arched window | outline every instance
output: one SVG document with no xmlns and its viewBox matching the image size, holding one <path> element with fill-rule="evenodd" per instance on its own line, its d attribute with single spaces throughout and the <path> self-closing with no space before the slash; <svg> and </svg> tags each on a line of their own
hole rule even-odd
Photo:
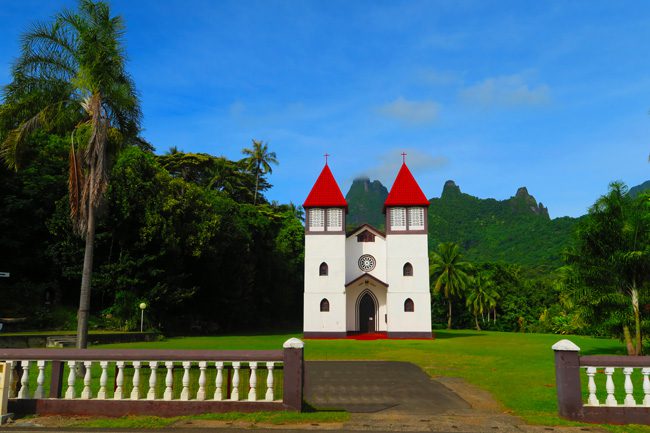
<svg viewBox="0 0 650 433">
<path fill-rule="evenodd" d="M 412 299 L 411 298 L 407 298 L 404 303 L 404 311 L 407 312 L 414 312 L 414 303 Z"/>
<path fill-rule="evenodd" d="M 403 267 L 403 276 L 413 276 L 413 266 L 409 263 L 407 262 Z"/>
<path fill-rule="evenodd" d="M 330 308 L 329 301 L 325 298 L 321 300 L 320 305 L 320 311 L 323 312 L 329 312 L 330 310 Z"/>
<path fill-rule="evenodd" d="M 324 262 L 320 264 L 319 271 L 319 276 L 327 276 L 328 274 L 328 267 L 327 263 Z"/>
</svg>

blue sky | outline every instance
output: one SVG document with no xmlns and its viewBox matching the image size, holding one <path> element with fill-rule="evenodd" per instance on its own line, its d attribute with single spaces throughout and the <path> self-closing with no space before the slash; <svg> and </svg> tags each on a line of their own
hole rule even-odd
<svg viewBox="0 0 650 433">
<path fill-rule="evenodd" d="M 323 165 L 323 153 L 331 153 L 330 166 L 345 194 L 354 177 L 365 174 L 390 186 L 405 150 L 408 164 L 428 197 L 438 197 L 446 179 L 454 179 L 464 192 L 481 197 L 508 198 L 522 185 L 549 208 L 552 217 L 582 215 L 612 180 L 622 180 L 632 186 L 650 179 L 650 55 L 650 2 L 601 1 L 297 1 L 134 1 L 112 0 L 112 12 L 123 16 L 127 26 L 126 45 L 131 73 L 140 92 L 144 115 L 144 136 L 162 153 L 172 146 L 191 152 L 205 152 L 237 159 L 253 138 L 267 142 L 280 161 L 269 180 L 275 187 L 266 195 L 274 201 L 302 203 Z M 0 85 L 8 83 L 10 65 L 19 52 L 19 36 L 36 20 L 47 20 L 64 6 L 75 7 L 74 1 L 1 0 L 0 11 Z"/>
</svg>

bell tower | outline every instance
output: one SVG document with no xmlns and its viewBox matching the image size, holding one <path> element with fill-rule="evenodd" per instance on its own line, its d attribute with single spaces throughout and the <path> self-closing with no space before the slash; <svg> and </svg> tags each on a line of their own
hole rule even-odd
<svg viewBox="0 0 650 433">
<path fill-rule="evenodd" d="M 347 203 L 326 161 L 325 165 L 316 181 L 303 205 L 306 214 L 305 223 L 304 314 L 304 337 L 346 337 L 346 305 L 345 284 L 346 266 L 345 245 L 345 218 L 347 211 Z"/>
</svg>

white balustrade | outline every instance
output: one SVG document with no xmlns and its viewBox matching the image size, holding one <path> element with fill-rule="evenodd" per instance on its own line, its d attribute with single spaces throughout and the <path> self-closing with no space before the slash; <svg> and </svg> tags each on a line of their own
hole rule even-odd
<svg viewBox="0 0 650 433">
<path fill-rule="evenodd" d="M 140 391 L 139 389 L 140 379 L 140 374 L 141 362 L 135 360 L 132 364 L 134 369 L 134 374 L 132 379 L 132 383 L 133 387 L 130 396 L 130 400 L 138 400 Z"/>
<path fill-rule="evenodd" d="M 606 385 L 607 397 L 605 402 L 606 406 L 617 406 L 618 404 L 614 396 L 615 388 L 614 382 L 612 377 L 616 369 L 612 367 L 605 368 L 605 373 L 607 377 L 606 381 Z"/>
<path fill-rule="evenodd" d="M 249 382 L 249 386 L 248 401 L 256 401 L 257 399 L 256 395 L 257 389 L 256 390 L 257 384 L 257 378 L 256 374 L 257 366 L 257 362 L 249 362 L 250 374 Z"/>
<path fill-rule="evenodd" d="M 198 387 L 197 395 L 196 399 L 201 401 L 205 400 L 206 394 L 205 386 L 206 384 L 206 376 L 207 362 L 202 361 L 197 365 L 199 365 L 200 373 L 198 381 L 199 389 Z"/>
<path fill-rule="evenodd" d="M 623 373 L 625 377 L 624 387 L 626 394 L 624 401 L 624 406 L 631 407 L 636 406 L 636 402 L 633 396 L 633 386 L 631 378 L 634 369 L 629 367 L 625 367 L 627 368 L 623 368 Z"/>
<path fill-rule="evenodd" d="M 124 371 L 125 361 L 117 361 L 116 364 L 118 371 L 116 379 L 116 386 L 114 394 L 114 399 L 119 400 L 123 399 L 124 395 L 123 396 L 124 386 Z"/>
<path fill-rule="evenodd" d="M 217 371 L 215 382 L 215 389 L 214 400 L 219 401 L 223 400 L 222 384 L 223 386 L 223 362 L 215 362 L 215 366 Z"/>
<path fill-rule="evenodd" d="M 599 402 L 596 396 L 597 389 L 594 378 L 597 372 L 597 367 L 587 367 L 588 385 L 589 396 L 588 399 L 588 405 L 595 406 L 599 406 Z"/>
<path fill-rule="evenodd" d="M 149 389 L 147 395 L 147 400 L 155 400 L 156 395 L 156 391 L 157 379 L 156 375 L 158 363 L 157 361 L 150 361 L 149 364 L 150 370 L 149 385 Z"/>
<path fill-rule="evenodd" d="M 97 399 L 104 400 L 107 398 L 106 388 L 107 380 L 107 375 L 108 361 L 100 361 L 101 372 L 100 381 L 100 387 L 97 395 Z"/>
<path fill-rule="evenodd" d="M 115 400 L 154 400 L 161 398 L 166 401 L 178 400 L 189 401 L 194 397 L 190 393 L 193 383 L 197 386 L 196 401 L 204 401 L 210 399 L 214 401 L 239 401 L 241 397 L 239 388 L 243 379 L 247 378 L 241 370 L 249 368 L 247 401 L 254 402 L 258 400 L 258 381 L 264 382 L 264 378 L 257 377 L 258 368 L 266 368 L 265 385 L 263 401 L 274 402 L 274 371 L 278 361 L 228 361 L 232 370 L 227 393 L 224 381 L 224 361 L 185 361 L 181 363 L 183 370 L 180 395 L 174 396 L 174 361 L 110 361 L 106 360 L 96 361 L 66 360 L 68 370 L 63 399 L 100 400 L 109 400 L 109 368 L 115 364 L 115 388 L 111 398 Z M 48 360 L 38 360 L 7 361 L 9 382 L 16 385 L 10 387 L 10 392 L 19 391 L 9 398 L 29 399 L 45 399 L 45 385 Z M 645 399 L 644 404 L 650 406 L 650 367 L 643 370 Z M 157 395 L 156 389 L 158 384 L 158 367 L 164 365 L 165 369 L 164 391 L 162 396 Z M 32 363 L 36 365 L 36 387 L 31 397 L 30 393 L 30 367 Z M 591 367 L 588 371 L 590 378 L 590 402 L 595 401 L 596 390 L 592 380 L 596 369 Z M 214 370 L 214 394 L 208 395 L 208 379 Z M 126 375 L 127 366 L 133 368 L 130 393 L 125 390 L 129 380 Z M 83 386 L 79 395 L 77 380 L 83 380 Z M 97 387 L 97 396 L 93 396 L 93 381 Z M 142 376 L 147 374 L 141 370 L 149 367 L 148 378 Z M 17 366 L 21 367 L 22 375 L 15 370 Z M 99 367 L 93 373 L 93 363 Z M 83 379 L 79 376 L 83 368 Z"/>
<path fill-rule="evenodd" d="M 239 385 L 240 377 L 239 379 L 240 362 L 232 362 L 232 366 L 234 371 L 233 374 L 232 384 L 231 399 L 233 401 L 238 401 L 239 399 L 239 388 L 238 390 Z"/>
<path fill-rule="evenodd" d="M 34 396 L 35 399 L 39 399 L 44 397 L 44 391 L 43 387 L 45 378 L 45 361 L 40 359 L 37 363 L 38 372 L 37 381 L 37 387 Z"/>
<path fill-rule="evenodd" d="M 190 362 L 183 362 L 182 364 L 184 371 L 182 379 L 182 390 L 181 394 L 180 399 L 184 401 L 188 401 L 190 396 L 189 395 L 190 370 L 191 364 Z"/>
<path fill-rule="evenodd" d="M 173 399 L 173 392 L 172 388 L 173 384 L 173 362 L 165 362 L 165 366 L 167 370 L 165 382 L 166 387 L 163 398 L 168 401 Z"/>
<path fill-rule="evenodd" d="M 274 366 L 274 362 L 266 362 L 267 372 L 267 382 L 266 380 L 267 388 L 265 399 L 267 401 L 273 401 L 274 395 L 274 379 L 273 374 Z"/>
<path fill-rule="evenodd" d="M 82 399 L 91 399 L 91 379 L 92 361 L 87 361 L 83 363 L 85 368 L 84 381 L 84 387 L 81 394 Z"/>
<path fill-rule="evenodd" d="M 75 399 L 75 392 L 76 370 L 76 361 L 68 361 L 67 363 L 69 372 L 67 382 L 68 386 L 65 395 L 65 399 Z"/>
</svg>

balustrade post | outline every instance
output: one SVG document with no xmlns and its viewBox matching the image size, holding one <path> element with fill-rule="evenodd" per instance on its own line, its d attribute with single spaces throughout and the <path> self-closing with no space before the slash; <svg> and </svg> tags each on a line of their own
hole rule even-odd
<svg viewBox="0 0 650 433">
<path fill-rule="evenodd" d="M 166 388 L 165 389 L 163 398 L 167 401 L 172 400 L 173 396 L 173 388 L 172 390 L 173 382 L 173 362 L 165 362 L 165 366 L 167 370 L 165 381 Z"/>
<path fill-rule="evenodd" d="M 157 379 L 156 374 L 158 363 L 157 361 L 149 361 L 150 372 L 149 383 L 149 387 L 147 395 L 147 400 L 155 400 Z"/>
<path fill-rule="evenodd" d="M 633 386 L 631 378 L 634 368 L 627 367 L 622 369 L 625 377 L 624 387 L 626 394 L 624 401 L 624 405 L 628 407 L 636 407 L 636 402 L 633 395 Z"/>
<path fill-rule="evenodd" d="M 608 406 L 614 407 L 618 405 L 617 401 L 614 395 L 615 391 L 615 385 L 613 379 L 613 375 L 616 369 L 612 367 L 606 367 L 605 370 L 605 374 L 607 377 L 606 382 L 606 386 L 607 396 L 605 404 Z"/>
<path fill-rule="evenodd" d="M 205 400 L 206 394 L 206 388 L 205 390 L 206 382 L 206 374 L 207 362 L 203 361 L 198 363 L 200 371 L 198 382 L 199 387 L 197 393 L 196 399 L 200 401 Z"/>
<path fill-rule="evenodd" d="M 118 370 L 116 380 L 116 387 L 114 393 L 114 400 L 119 400 L 123 399 L 124 374 L 124 370 L 125 362 L 123 361 L 117 361 L 116 364 Z"/>
<path fill-rule="evenodd" d="M 257 379 L 256 373 L 257 367 L 257 362 L 249 362 L 250 374 L 249 382 L 249 386 L 248 401 L 256 401 L 257 399 L 256 395 Z"/>
<path fill-rule="evenodd" d="M 100 361 L 101 372 L 100 381 L 100 387 L 97 395 L 97 399 L 104 400 L 107 396 L 106 392 L 107 378 L 108 361 Z"/>
<path fill-rule="evenodd" d="M 582 409 L 583 407 L 581 394 L 580 375 L 579 347 L 572 342 L 566 339 L 558 342 L 551 347 L 555 352 L 556 388 L 557 388 L 558 408 L 558 412 L 561 417 L 573 420 L 579 420 L 582 416 Z"/>
<path fill-rule="evenodd" d="M 141 361 L 134 361 L 132 364 L 134 369 L 134 373 L 133 377 L 132 382 L 133 387 L 130 396 L 130 400 L 138 400 L 140 391 L 139 389 L 140 379 L 140 375 Z"/>
<path fill-rule="evenodd" d="M 217 361 L 215 364 L 217 372 L 215 380 L 215 388 L 214 401 L 221 401 L 223 398 L 222 385 L 223 387 L 223 362 Z"/>
<path fill-rule="evenodd" d="M 37 386 L 36 390 L 34 394 L 34 399 L 40 399 L 44 397 L 44 392 L 43 387 L 45 379 L 45 360 L 38 360 L 37 363 L 38 372 L 37 381 Z"/>
<path fill-rule="evenodd" d="M 18 361 L 13 361 L 8 361 L 8 368 L 9 374 L 8 378 L 9 384 L 9 393 L 8 398 L 15 398 L 17 395 L 19 383 L 18 368 Z"/>
<path fill-rule="evenodd" d="M 180 399 L 184 401 L 188 401 L 190 397 L 189 393 L 190 371 L 191 364 L 188 360 L 182 363 L 184 371 L 182 378 L 182 389 Z"/>
<path fill-rule="evenodd" d="M 283 344 L 284 379 L 283 384 L 283 405 L 289 409 L 300 411 L 302 410 L 304 375 L 304 357 L 303 353 L 304 347 L 304 343 L 300 340 L 296 338 L 291 338 Z"/>
<path fill-rule="evenodd" d="M 267 372 L 267 382 L 266 380 L 267 388 L 265 399 L 267 401 L 273 401 L 274 395 L 274 380 L 273 376 L 274 362 L 266 362 Z"/>
<path fill-rule="evenodd" d="M 89 399 L 92 397 L 90 383 L 91 385 L 91 375 L 92 361 L 85 361 L 84 364 L 85 368 L 84 383 L 84 387 L 81 394 L 81 399 Z"/>
<path fill-rule="evenodd" d="M 232 362 L 232 366 L 234 371 L 232 381 L 231 400 L 236 401 L 240 400 L 239 399 L 239 378 L 240 362 Z"/>
<path fill-rule="evenodd" d="M 597 389 L 594 378 L 597 372 L 597 367 L 587 367 L 586 373 L 588 377 L 588 392 L 589 390 L 588 404 L 592 406 L 599 406 L 599 401 L 596 394 L 597 393 Z"/>
<path fill-rule="evenodd" d="M 68 371 L 67 387 L 65 395 L 65 399 L 75 399 L 75 392 L 76 370 L 76 361 L 69 361 L 67 362 L 69 373 Z"/>
</svg>

